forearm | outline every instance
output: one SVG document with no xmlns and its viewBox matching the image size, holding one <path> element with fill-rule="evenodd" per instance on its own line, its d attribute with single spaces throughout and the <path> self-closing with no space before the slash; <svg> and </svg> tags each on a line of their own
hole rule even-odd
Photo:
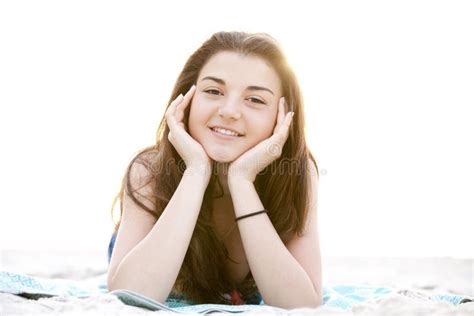
<svg viewBox="0 0 474 316">
<path fill-rule="evenodd" d="M 127 254 L 119 265 L 109 284 L 109 290 L 121 288 L 132 290 L 161 302 L 165 301 L 172 289 L 181 267 L 190 242 L 201 207 L 204 193 L 208 183 L 208 177 L 199 174 L 186 171 L 183 176 L 174 194 L 160 217 L 146 237 L 140 242 Z"/>
<path fill-rule="evenodd" d="M 238 225 L 243 245 L 252 274 L 266 304 L 284 308 L 315 307 L 319 306 L 320 302 L 310 279 L 306 272 L 286 248 L 266 213 L 261 214 L 239 220 Z M 229 187 L 232 197 L 236 217 L 259 211 L 264 209 L 253 183 L 245 180 L 229 180 Z"/>
</svg>

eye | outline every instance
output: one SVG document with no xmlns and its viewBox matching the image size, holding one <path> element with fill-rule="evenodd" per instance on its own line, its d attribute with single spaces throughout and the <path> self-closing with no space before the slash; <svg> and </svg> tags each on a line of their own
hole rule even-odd
<svg viewBox="0 0 474 316">
<path fill-rule="evenodd" d="M 215 95 L 219 95 L 220 93 L 220 91 L 215 89 L 210 89 L 206 90 L 203 92 Z"/>
<path fill-rule="evenodd" d="M 253 101 L 252 102 L 256 103 L 265 104 L 265 102 L 257 98 L 252 98 L 254 97 L 248 98 Z"/>
</svg>

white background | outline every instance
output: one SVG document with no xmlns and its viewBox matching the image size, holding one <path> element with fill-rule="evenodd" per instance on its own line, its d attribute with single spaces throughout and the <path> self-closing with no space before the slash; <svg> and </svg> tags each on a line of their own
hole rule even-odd
<svg viewBox="0 0 474 316">
<path fill-rule="evenodd" d="M 304 93 L 307 118 L 307 138 L 320 167 L 319 223 L 323 256 L 444 256 L 473 258 L 473 239 L 474 184 L 473 115 L 474 99 L 474 7 L 471 1 L 241 1 L 212 1 L 4 1 L 0 3 L 0 131 L 1 138 L 0 185 L 0 249 L 89 250 L 106 250 L 112 227 L 110 207 L 126 167 L 135 151 L 154 143 L 156 130 L 175 81 L 187 58 L 214 32 L 236 30 L 269 33 L 281 43 L 298 76 Z"/>
</svg>

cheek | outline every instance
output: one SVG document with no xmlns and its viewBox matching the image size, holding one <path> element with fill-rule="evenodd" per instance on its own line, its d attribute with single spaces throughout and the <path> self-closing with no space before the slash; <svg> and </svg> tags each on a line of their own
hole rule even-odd
<svg viewBox="0 0 474 316">
<path fill-rule="evenodd" d="M 210 109 L 210 106 L 206 106 L 206 105 L 202 97 L 198 96 L 196 96 L 191 100 L 190 109 L 190 120 L 197 121 L 205 117 L 208 113 Z"/>
<path fill-rule="evenodd" d="M 272 135 L 277 123 L 277 112 L 275 111 L 270 111 L 272 112 L 268 113 L 264 119 L 262 119 L 262 122 L 260 126 L 262 126 L 262 130 L 264 130 L 266 135 L 269 137 Z"/>
<path fill-rule="evenodd" d="M 209 115 L 209 111 L 208 107 L 205 107 L 202 102 L 199 98 L 195 97 L 189 106 L 190 106 L 188 121 L 188 128 L 190 135 L 196 138 L 201 131 L 202 127 L 208 123 Z"/>
<path fill-rule="evenodd" d="M 192 137 L 196 132 L 196 127 L 198 123 L 198 119 L 199 119 L 197 116 L 199 112 L 200 111 L 196 111 L 197 108 L 193 101 L 193 103 L 189 105 L 191 106 L 190 107 L 188 121 L 188 130 Z"/>
<path fill-rule="evenodd" d="M 259 120 L 254 121 L 248 126 L 252 126 L 252 133 L 255 144 L 256 143 L 260 142 L 272 136 L 276 121 L 277 120 L 268 120 L 268 117 L 264 117 Z"/>
</svg>

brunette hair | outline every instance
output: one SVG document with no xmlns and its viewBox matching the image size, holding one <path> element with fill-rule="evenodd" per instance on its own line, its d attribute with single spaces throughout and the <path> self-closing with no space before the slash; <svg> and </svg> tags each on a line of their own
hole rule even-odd
<svg viewBox="0 0 474 316">
<path fill-rule="evenodd" d="M 285 244 L 295 235 L 302 236 L 307 216 L 310 190 L 309 173 L 309 163 L 313 163 L 319 177 L 317 164 L 305 141 L 303 101 L 297 78 L 289 65 L 281 47 L 275 39 L 266 33 L 220 32 L 214 34 L 198 49 L 188 59 L 175 84 L 169 100 L 168 105 L 180 94 L 184 95 L 197 80 L 203 66 L 218 52 L 227 51 L 260 57 L 271 65 L 279 76 L 282 86 L 282 92 L 290 111 L 295 111 L 288 138 L 281 152 L 281 156 L 259 173 L 255 181 L 255 186 L 259 196 L 275 229 Z M 225 263 L 226 259 L 232 261 L 224 244 L 217 234 L 212 219 L 213 201 L 218 183 L 217 175 L 213 172 L 204 196 L 199 216 L 183 263 L 174 286 L 189 300 L 197 304 L 206 303 L 228 304 L 229 300 L 223 295 L 235 289 L 239 290 L 245 302 L 256 294 L 257 288 L 251 272 L 241 284 L 236 284 L 230 279 Z M 123 210 L 123 198 L 125 194 L 144 210 L 158 219 L 173 195 L 183 175 L 185 164 L 168 139 L 169 128 L 163 117 L 157 131 L 156 144 L 143 149 L 136 153 L 127 167 L 120 191 L 114 199 L 112 213 L 116 202 L 120 199 L 120 217 L 116 225 L 117 232 Z M 152 194 L 147 196 L 139 192 L 140 187 L 134 187 L 130 177 L 130 172 L 135 163 L 144 166 L 149 172 L 145 183 L 152 187 Z M 184 116 L 184 123 L 187 128 L 189 106 Z M 154 208 L 146 206 L 143 199 L 150 201 Z"/>
</svg>

